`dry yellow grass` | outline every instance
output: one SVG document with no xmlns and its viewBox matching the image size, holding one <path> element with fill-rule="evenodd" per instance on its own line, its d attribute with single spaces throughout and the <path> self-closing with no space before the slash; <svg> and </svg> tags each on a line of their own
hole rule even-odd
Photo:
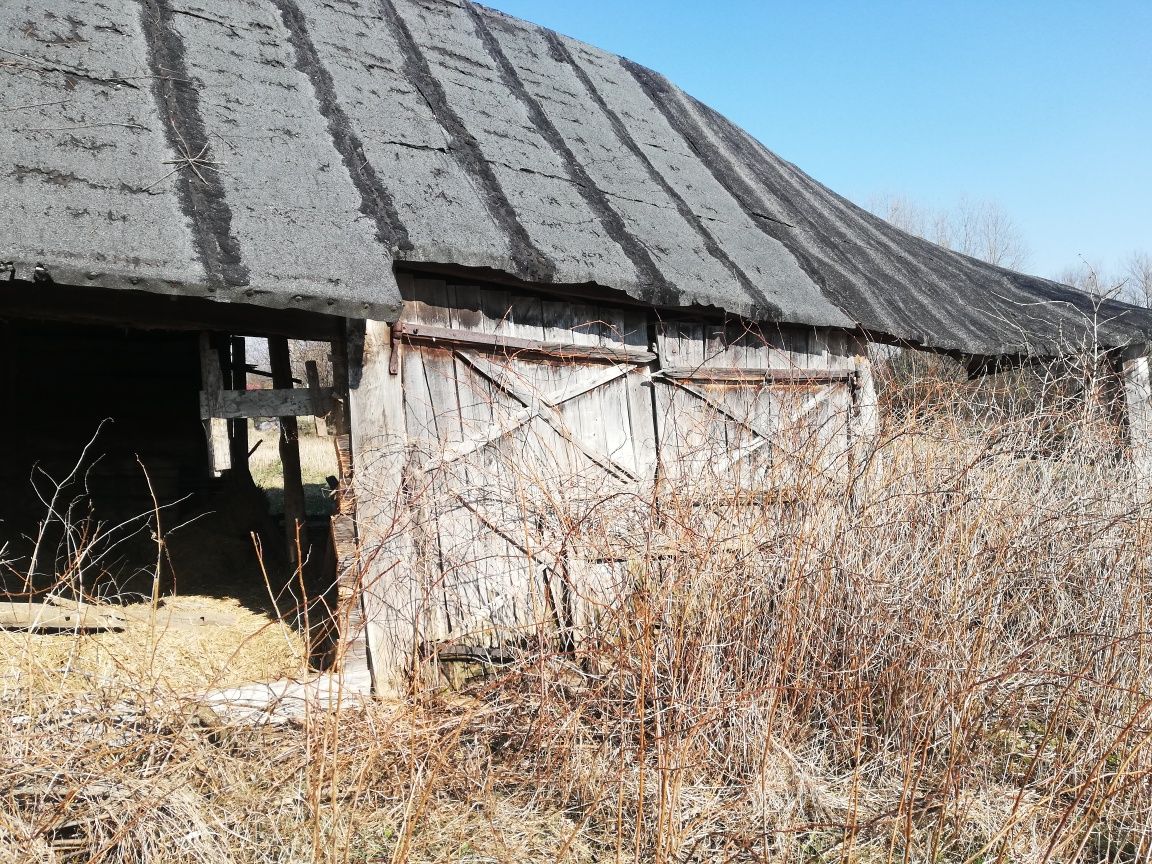
<svg viewBox="0 0 1152 864">
<path fill-rule="evenodd" d="M 330 505 L 323 492 L 327 487 L 327 478 L 339 474 L 333 441 L 331 437 L 320 437 L 313 434 L 306 421 L 302 425 L 299 441 L 302 477 L 305 488 L 306 506 L 310 514 L 328 512 Z M 273 511 L 277 511 L 282 507 L 283 471 L 278 449 L 278 429 L 258 430 L 253 428 L 250 432 L 252 446 L 259 444 L 249 461 L 249 468 L 257 485 L 268 492 Z"/>
<path fill-rule="evenodd" d="M 0 701 L 0 860 L 132 862 L 443 862 L 513 864 L 532 862 L 739 862 L 900 864 L 1143 864 L 1152 858 L 1152 490 L 1126 461 L 1108 403 L 1090 380 L 996 379 L 974 386 L 930 377 L 885 394 L 890 408 L 875 454 L 856 463 L 849 487 L 813 483 L 788 503 L 703 514 L 694 489 L 667 495 L 658 511 L 632 506 L 632 522 L 605 520 L 607 531 L 627 524 L 631 549 L 659 536 L 680 555 L 635 555 L 621 611 L 599 620 L 575 657 L 544 640 L 449 700 L 417 676 L 409 699 L 274 727 L 193 722 L 192 706 L 144 687 L 122 670 L 100 690 L 47 692 L 9 685 Z M 559 501 L 559 517 L 580 521 L 584 504 Z"/>
<path fill-rule="evenodd" d="M 153 610 L 147 603 L 122 608 L 132 619 L 123 631 L 38 633 L 0 630 L 0 691 L 34 687 L 39 690 L 76 692 L 117 686 L 130 681 L 134 687 L 190 695 L 207 690 L 296 675 L 305 667 L 307 652 L 302 637 L 286 624 L 249 610 L 234 600 L 197 596 L 168 598 Z M 224 623 L 189 626 L 173 620 L 173 613 L 195 613 Z"/>
</svg>

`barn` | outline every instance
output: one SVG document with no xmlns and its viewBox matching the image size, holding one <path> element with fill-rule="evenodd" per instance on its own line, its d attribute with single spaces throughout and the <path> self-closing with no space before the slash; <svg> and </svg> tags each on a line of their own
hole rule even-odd
<svg viewBox="0 0 1152 864">
<path fill-rule="evenodd" d="M 0 399 L 24 420 L 0 424 L 2 520 L 18 523 L 35 505 L 24 490 L 30 465 L 66 463 L 104 421 L 90 495 L 111 513 L 228 490 L 247 467 L 249 417 L 325 417 L 339 458 L 335 512 L 319 545 L 339 598 L 341 658 L 372 664 L 378 690 L 402 688 L 414 656 L 497 656 L 543 630 L 573 638 L 626 588 L 628 521 L 657 512 L 668 489 L 690 493 L 705 521 L 722 500 L 754 513 L 778 505 L 795 483 L 841 482 L 876 424 L 869 343 L 904 345 L 961 357 L 975 370 L 1097 346 L 1108 350 L 1126 377 L 1132 444 L 1143 455 L 1147 418 L 1149 313 L 1036 277 L 1000 269 L 905 234 L 840 197 L 648 68 L 464 0 L 213 0 L 14 0 L 0 6 L 0 262 Z M 332 359 L 331 381 L 291 379 L 289 339 L 327 343 Z M 286 532 L 300 536 L 299 467 L 292 434 L 282 434 Z M 272 389 L 248 389 L 250 340 L 268 339 Z"/>
</svg>

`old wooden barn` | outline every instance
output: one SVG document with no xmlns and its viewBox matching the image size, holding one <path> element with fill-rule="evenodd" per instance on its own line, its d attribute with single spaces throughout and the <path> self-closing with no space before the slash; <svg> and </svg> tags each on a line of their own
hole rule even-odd
<svg viewBox="0 0 1152 864">
<path fill-rule="evenodd" d="M 1149 313 L 977 261 L 904 234 L 827 189 L 650 69 L 464 0 L 228 0 L 178 5 L 168 0 L 13 0 L 0 6 L 0 374 L 3 519 L 16 524 L 36 508 L 25 488 L 29 465 L 73 457 L 106 417 L 90 488 L 95 504 L 228 493 L 220 478 L 243 472 L 250 447 L 246 417 L 326 417 L 341 465 L 326 564 L 340 587 L 347 645 L 367 645 L 381 689 L 402 685 L 409 658 L 428 651 L 498 653 L 544 626 L 573 633 L 622 590 L 624 553 L 585 540 L 658 505 L 661 483 L 711 496 L 741 496 L 768 508 L 794 483 L 836 482 L 876 420 L 867 348 L 870 340 L 947 352 L 980 367 L 998 358 L 1062 354 L 1093 338 L 1127 364 L 1133 430 L 1145 428 Z M 291 380 L 288 339 L 330 344 L 333 380 Z M 268 338 L 275 389 L 247 390 L 251 338 Z M 284 443 L 286 520 L 299 517 L 291 435 Z"/>
</svg>

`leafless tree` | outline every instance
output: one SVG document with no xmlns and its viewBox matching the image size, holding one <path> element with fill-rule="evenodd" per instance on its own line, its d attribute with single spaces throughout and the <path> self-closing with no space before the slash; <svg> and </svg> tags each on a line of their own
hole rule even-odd
<svg viewBox="0 0 1152 864">
<path fill-rule="evenodd" d="M 1117 299 L 1143 307 L 1152 308 L 1152 255 L 1138 250 L 1130 256 L 1121 272 L 1111 271 L 1097 262 L 1082 260 L 1079 264 L 1065 268 L 1052 277 L 1057 281 L 1098 296 Z"/>
<path fill-rule="evenodd" d="M 291 340 L 290 345 L 293 377 L 303 382 L 307 383 L 307 375 L 306 366 L 309 360 L 316 363 L 321 386 L 327 387 L 332 385 L 332 368 L 331 355 L 332 349 L 330 343 L 296 340 Z"/>
<path fill-rule="evenodd" d="M 1128 281 L 1128 294 L 1131 298 L 1131 302 L 1152 309 L 1152 255 L 1145 251 L 1139 251 L 1132 254 L 1127 261 L 1126 274 Z"/>
<path fill-rule="evenodd" d="M 1022 234 L 1013 220 L 997 202 L 964 198 L 953 208 L 934 210 L 923 206 L 903 196 L 888 195 L 875 198 L 870 202 L 869 209 L 901 230 L 962 253 L 996 265 L 1016 270 L 1025 264 L 1028 254 Z"/>
</svg>

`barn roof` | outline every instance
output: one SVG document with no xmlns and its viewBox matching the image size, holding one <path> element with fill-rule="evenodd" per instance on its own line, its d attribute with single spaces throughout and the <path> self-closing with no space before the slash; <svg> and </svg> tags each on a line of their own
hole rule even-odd
<svg viewBox="0 0 1152 864">
<path fill-rule="evenodd" d="M 824 326 L 853 326 L 935 347 L 979 354 L 1049 351 L 1095 327 L 1107 345 L 1145 340 L 1152 327 L 1148 314 L 1116 303 L 1099 307 L 1069 287 L 993 267 L 906 235 L 833 193 L 656 73 L 616 56 L 471 3 L 454 0 L 60 0 L 11 0 L 0 5 L 0 260 L 11 259 L 22 278 L 40 261 L 54 280 L 378 318 L 395 316 L 400 300 L 392 272 L 397 261 L 494 269 L 527 281 L 558 285 L 594 283 L 661 306 L 712 306 L 748 317 Z"/>
</svg>

